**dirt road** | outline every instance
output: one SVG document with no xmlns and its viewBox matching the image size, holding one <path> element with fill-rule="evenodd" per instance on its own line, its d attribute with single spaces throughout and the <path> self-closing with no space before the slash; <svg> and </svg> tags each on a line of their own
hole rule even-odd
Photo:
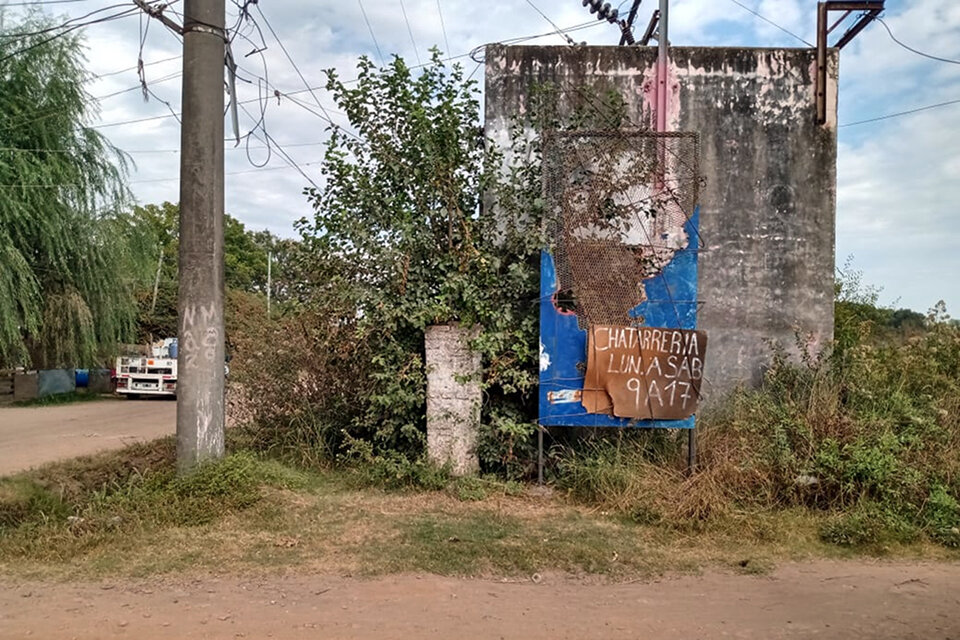
<svg viewBox="0 0 960 640">
<path fill-rule="evenodd" d="M 176 402 L 163 399 L 147 400 L 116 400 L 110 399 L 55 406 L 0 408 L 0 476 L 9 474 L 48 462 L 122 447 L 131 443 L 173 434 L 176 430 Z"/>
<path fill-rule="evenodd" d="M 146 581 L 73 584 L 10 583 L 0 577 L 0 638 L 95 638 L 182 639 L 251 638 L 255 639 L 346 638 L 386 640 L 393 638 L 520 638 L 531 640 L 649 638 L 659 640 L 713 638 L 960 639 L 960 565 L 875 564 L 860 562 L 818 562 L 785 566 L 769 576 L 714 574 L 621 585 L 581 584 L 546 575 L 540 583 L 508 583 L 423 576 L 401 576 L 370 580 L 336 577 L 156 579 Z"/>
</svg>

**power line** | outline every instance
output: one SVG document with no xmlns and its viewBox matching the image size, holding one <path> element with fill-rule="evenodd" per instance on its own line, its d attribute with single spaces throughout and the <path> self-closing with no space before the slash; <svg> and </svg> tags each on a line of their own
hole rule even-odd
<svg viewBox="0 0 960 640">
<path fill-rule="evenodd" d="M 738 0 L 729 0 L 755 16 L 796 39 L 802 42 L 810 47 L 814 47 L 814 45 L 806 40 L 785 28 L 762 15 L 748 6 L 742 3 Z"/>
<path fill-rule="evenodd" d="M 911 114 L 923 111 L 950 105 L 960 104 L 960 99 L 957 99 L 920 107 L 908 110 L 893 113 L 867 119 L 838 125 L 838 127 L 846 127 L 875 122 Z"/>
<path fill-rule="evenodd" d="M 112 98 L 138 89 L 142 89 L 143 85 L 139 84 L 128 88 L 103 95 L 94 97 L 94 100 L 100 101 Z M 182 76 L 182 71 L 178 71 L 151 81 L 151 84 L 157 84 L 171 80 Z"/>
<path fill-rule="evenodd" d="M 74 150 L 63 149 L 30 148 L 12 147 L 0 147 L 0 152 L 21 152 L 44 153 L 74 153 Z M 171 148 L 167 149 L 123 149 L 124 153 L 133 154 L 174 153 L 178 153 L 182 151 L 178 148 Z M 287 148 L 317 146 L 326 144 L 327 140 L 319 140 L 321 141 L 297 143 L 284 143 Z M 268 148 L 265 146 L 253 146 L 254 149 L 263 149 Z M 239 150 L 241 147 L 231 147 L 226 150 Z"/>
<path fill-rule="evenodd" d="M 552 26 L 556 29 L 556 33 L 564 37 L 568 44 L 572 45 L 576 44 L 570 36 L 561 29 L 542 11 L 530 0 L 525 1 L 538 13 Z"/>
<path fill-rule="evenodd" d="M 171 113 L 113 122 L 93 124 L 86 128 L 104 128 L 134 124 L 153 121 L 172 117 Z M 513 44 L 532 40 L 554 35 L 556 31 L 516 37 L 500 41 L 501 44 Z M 604 23 L 593 21 L 589 21 L 579 24 L 564 28 L 563 32 L 571 32 L 595 27 Z M 289 91 L 281 91 L 282 96 L 290 98 L 295 95 L 324 88 L 308 86 L 304 89 Z M 447 62 L 470 56 L 473 51 L 443 58 L 443 62 Z M 260 97 L 246 100 L 238 101 L 239 106 L 261 101 Z M 49 115 L 17 124 L 17 126 L 24 126 Z M 177 58 L 177 56 L 146 64 L 156 64 Z M 328 121 L 334 121 L 329 116 L 329 109 L 323 108 L 327 116 Z M 424 63 L 409 68 L 414 69 L 426 66 Z M 344 85 L 357 81 L 355 79 L 344 81 Z M 138 68 L 134 66 L 120 71 L 126 71 Z"/>
<path fill-rule="evenodd" d="M 872 18 L 880 23 L 886 30 L 891 39 L 898 45 L 911 52 L 921 56 L 932 60 L 954 64 L 960 64 L 960 60 L 945 58 L 920 51 L 898 40 L 884 20 L 879 17 Z"/>
<path fill-rule="evenodd" d="M 134 15 L 134 13 L 139 13 L 139 9 L 135 7 L 119 13 L 87 22 L 74 25 L 66 26 L 69 22 L 34 33 L 27 34 L 23 37 L 32 37 L 58 29 L 63 29 L 49 37 L 33 43 L 10 53 L 0 58 L 0 63 L 38 47 L 42 46 L 73 31 L 84 27 Z M 7 37 L 16 37 L 17 34 L 11 34 Z M 125 5 L 113 5 L 116 6 L 127 6 Z"/>
<path fill-rule="evenodd" d="M 77 188 L 83 186 L 78 184 L 63 183 L 55 184 L 43 184 L 39 183 L 33 184 L 28 183 L 26 184 L 16 184 L 0 185 L 0 188 L 5 189 L 32 188 Z M 231 176 L 240 175 L 264 171 L 270 171 L 290 169 L 297 169 L 298 165 L 284 165 L 286 166 L 263 167 L 231 172 L 226 172 L 224 176 Z M 157 183 L 178 181 L 181 178 L 179 176 L 168 178 L 158 178 L 129 181 L 127 184 L 138 184 Z M 318 160 L 299 164 L 299 167 L 316 165 L 322 162 Z"/>
<path fill-rule="evenodd" d="M 364 20 L 367 26 L 376 49 L 382 66 L 386 65 L 383 55 L 371 24 L 365 11 L 362 0 L 357 0 Z"/>
<path fill-rule="evenodd" d="M 320 102 L 313 89 L 307 81 L 297 65 L 279 37 L 272 27 L 258 3 L 256 6 L 258 12 L 263 19 L 266 26 L 278 43 L 281 49 L 292 66 L 300 78 L 306 88 L 310 93 L 321 110 L 329 117 L 324 106 Z"/>
<path fill-rule="evenodd" d="M 98 74 L 92 74 L 98 79 L 120 74 L 129 71 L 137 70 L 140 65 L 135 65 L 114 71 Z M 180 59 L 183 55 L 177 55 L 159 60 L 143 64 L 144 67 L 150 66 L 167 62 Z"/>
<path fill-rule="evenodd" d="M 8 33 L 0 33 L 0 37 L 5 38 L 22 38 L 31 37 L 44 34 L 71 26 L 72 23 L 88 18 L 98 13 L 128 6 L 127 4 L 114 4 L 94 10 L 82 16 L 70 19 L 62 23 L 54 25 L 35 31 L 30 32 Z"/>
<path fill-rule="evenodd" d="M 278 144 L 266 130 L 265 128 L 261 127 L 261 130 L 265 139 L 263 142 L 270 148 L 275 147 L 277 151 L 288 165 L 295 168 L 313 187 L 319 190 L 320 188 L 284 149 L 281 145 Z M 241 103 L 237 103 L 250 120 L 257 124 L 257 120 Z M 249 134 L 259 139 L 259 137 L 253 129 Z"/>
<path fill-rule="evenodd" d="M 36 6 L 53 4 L 72 3 L 90 1 L 88 0 L 35 0 L 31 2 L 24 2 L 6 3 L 2 6 L 6 7 L 25 6 Z"/>
<path fill-rule="evenodd" d="M 400 4 L 403 16 L 405 21 L 409 36 L 413 45 L 415 55 L 418 61 L 418 64 L 422 64 L 422 61 L 419 55 L 418 48 L 414 38 L 410 22 L 408 18 L 403 0 L 400 0 Z"/>
<path fill-rule="evenodd" d="M 442 11 L 441 4 L 440 0 L 437 0 L 437 6 L 438 14 L 443 35 L 447 54 L 451 51 L 448 39 L 443 16 Z"/>
</svg>

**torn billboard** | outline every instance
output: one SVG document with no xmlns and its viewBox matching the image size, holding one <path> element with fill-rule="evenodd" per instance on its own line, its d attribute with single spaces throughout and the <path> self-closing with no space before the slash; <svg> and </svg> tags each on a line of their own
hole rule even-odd
<svg viewBox="0 0 960 640">
<path fill-rule="evenodd" d="M 696 134 L 618 130 L 593 132 L 552 132 L 544 136 L 544 189 L 550 245 L 541 256 L 540 341 L 540 423 L 546 426 L 626 426 L 692 428 L 702 376 L 706 335 L 696 332 L 697 298 L 697 256 L 699 245 L 697 142 Z M 611 344 L 617 357 L 611 362 Z M 618 371 L 621 361 L 628 371 Z"/>
</svg>

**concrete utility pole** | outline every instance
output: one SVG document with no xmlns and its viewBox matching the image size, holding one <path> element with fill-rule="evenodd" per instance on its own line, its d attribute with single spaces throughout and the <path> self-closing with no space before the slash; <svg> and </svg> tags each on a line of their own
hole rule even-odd
<svg viewBox="0 0 960 640">
<path fill-rule="evenodd" d="M 666 132 L 667 114 L 667 96 L 669 89 L 667 81 L 669 54 L 668 24 L 669 0 L 660 0 L 659 7 L 658 51 L 657 66 L 657 81 L 656 130 L 660 132 Z"/>
<path fill-rule="evenodd" d="M 271 276 L 272 266 L 272 251 L 268 253 L 267 285 L 267 317 L 270 318 L 271 304 L 272 278 Z"/>
<path fill-rule="evenodd" d="M 179 341 L 177 395 L 177 467 L 180 472 L 188 471 L 204 460 L 222 457 L 224 450 L 224 393 L 225 371 L 224 320 L 224 254 L 223 250 L 224 208 L 224 108 L 225 0 L 185 0 L 184 4 L 179 249 Z"/>
</svg>

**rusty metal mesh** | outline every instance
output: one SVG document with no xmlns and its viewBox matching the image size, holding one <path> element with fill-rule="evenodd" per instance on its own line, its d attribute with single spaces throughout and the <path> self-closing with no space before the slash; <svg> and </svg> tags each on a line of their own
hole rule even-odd
<svg viewBox="0 0 960 640">
<path fill-rule="evenodd" d="M 660 273 L 679 249 L 697 245 L 698 237 L 690 238 L 684 226 L 697 205 L 700 180 L 698 161 L 698 138 L 696 133 L 658 133 L 636 130 L 551 132 L 544 136 L 543 178 L 547 225 L 561 296 L 576 311 L 580 328 L 586 329 L 593 324 L 622 325 L 637 324 L 628 312 L 647 298 L 643 281 Z"/>
</svg>

